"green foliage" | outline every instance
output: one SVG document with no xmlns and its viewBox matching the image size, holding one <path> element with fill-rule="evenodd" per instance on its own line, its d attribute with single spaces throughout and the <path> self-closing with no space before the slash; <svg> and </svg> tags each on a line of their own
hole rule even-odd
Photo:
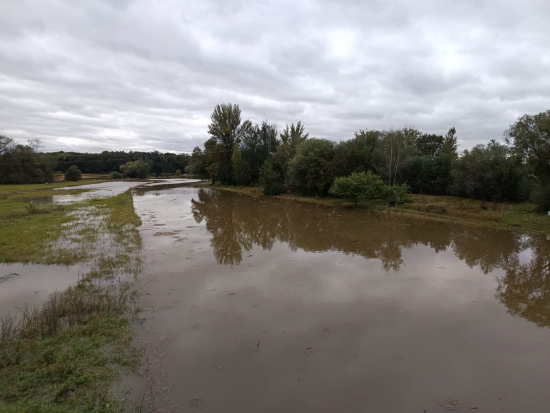
<svg viewBox="0 0 550 413">
<path fill-rule="evenodd" d="M 0 184 L 11 184 L 52 182 L 54 179 L 55 156 L 50 154 L 39 153 L 40 144 L 40 140 L 29 140 L 27 145 L 22 145 L 18 144 L 11 138 L 0 135 Z"/>
<path fill-rule="evenodd" d="M 195 147 L 192 153 L 190 163 L 189 165 L 185 167 L 186 174 L 191 174 L 198 175 L 202 178 L 204 177 L 208 177 L 208 173 L 206 163 L 206 155 L 199 147 Z"/>
<path fill-rule="evenodd" d="M 248 121 L 242 125 L 239 132 L 241 139 L 239 145 L 234 147 L 232 160 L 233 172 L 233 180 L 239 185 L 247 186 L 259 183 L 259 171 L 266 160 L 271 158 L 272 154 L 277 150 L 278 143 L 277 138 L 278 132 L 275 124 L 269 124 L 265 121 L 260 125 L 253 125 Z"/>
<path fill-rule="evenodd" d="M 242 152 L 239 148 L 235 148 L 233 152 L 232 159 L 233 173 L 233 177 L 236 184 L 240 186 L 245 186 L 251 184 L 251 172 L 248 163 L 243 161 Z"/>
<path fill-rule="evenodd" d="M 403 177 L 410 185 L 412 192 L 417 193 L 440 195 L 444 195 L 448 194 L 450 186 L 452 182 L 452 159 L 446 154 L 442 153 L 433 158 L 426 156 L 419 156 L 412 158 L 403 171 Z"/>
<path fill-rule="evenodd" d="M 395 206 L 402 205 L 405 203 L 411 202 L 409 195 L 410 190 L 409 186 L 405 183 L 399 185 L 385 186 L 382 196 L 385 200 L 390 206 Z"/>
<path fill-rule="evenodd" d="M 332 184 L 334 177 L 332 161 L 334 156 L 334 143 L 328 140 L 313 138 L 303 141 L 297 148 L 296 156 L 289 162 L 288 175 L 288 181 L 291 186 L 304 193 L 313 195 L 317 194 L 323 196 L 327 194 L 329 189 Z"/>
<path fill-rule="evenodd" d="M 417 139 L 419 132 L 410 128 L 405 128 L 398 130 L 383 131 L 376 148 L 375 161 L 375 169 L 389 185 L 395 185 L 401 175 L 402 170 L 405 168 L 409 160 L 418 152 L 414 145 L 415 138 Z"/>
<path fill-rule="evenodd" d="M 517 120 L 505 133 L 507 137 L 507 142 L 512 143 L 515 154 L 522 159 L 529 162 L 535 169 L 535 174 L 539 177 L 546 180 L 550 180 L 550 110 L 533 115 L 524 115 Z"/>
<path fill-rule="evenodd" d="M 354 172 L 369 171 L 367 170 L 375 171 L 374 160 L 375 152 L 378 142 L 382 136 L 382 132 L 371 130 L 361 130 L 355 133 L 355 138 L 348 141 L 339 142 L 335 147 L 335 151 L 333 163 L 333 167 L 335 176 L 347 176 Z"/>
<path fill-rule="evenodd" d="M 109 178 L 115 180 L 124 178 L 122 177 L 124 176 L 120 173 L 116 171 L 114 171 L 109 174 Z"/>
<path fill-rule="evenodd" d="M 297 147 L 309 137 L 309 133 L 305 133 L 305 127 L 300 121 L 295 125 L 291 124 L 290 128 L 288 124 L 280 134 L 281 142 L 276 151 L 273 158 L 275 166 L 282 172 L 284 177 L 286 178 L 288 174 L 288 162 L 295 156 Z"/>
<path fill-rule="evenodd" d="M 350 176 L 336 178 L 329 191 L 330 194 L 339 197 L 353 200 L 356 206 L 359 199 L 366 200 L 377 199 L 382 195 L 385 185 L 382 179 L 378 176 L 369 171 L 369 172 L 352 173 Z"/>
<path fill-rule="evenodd" d="M 550 183 L 544 183 L 540 182 L 535 184 L 533 190 L 531 194 L 531 200 L 536 204 L 539 211 L 544 212 L 550 211 Z"/>
<path fill-rule="evenodd" d="M 177 171 L 176 169 L 175 175 L 179 177 L 183 174 L 182 173 L 180 169 L 178 169 Z"/>
<path fill-rule="evenodd" d="M 78 181 L 82 179 L 82 174 L 81 172 L 76 165 L 72 165 L 74 166 L 69 167 L 65 174 L 65 181 Z"/>
<path fill-rule="evenodd" d="M 279 172 L 274 170 L 270 162 L 266 160 L 260 169 L 259 174 L 260 185 L 263 187 L 263 195 L 280 195 L 286 193 L 286 189 Z"/>
<path fill-rule="evenodd" d="M 141 160 L 139 160 L 132 162 L 128 162 L 125 164 L 120 166 L 120 169 L 124 177 L 131 178 L 145 179 L 149 174 L 150 168 L 149 164 Z"/>
<path fill-rule="evenodd" d="M 455 163 L 452 173 L 454 182 L 451 190 L 454 195 L 490 201 L 520 201 L 526 199 L 528 191 L 526 184 L 526 175 L 524 166 L 519 158 L 512 156 L 508 147 L 493 140 L 487 145 L 477 145 L 469 151 L 465 150 L 462 155 Z"/>
</svg>

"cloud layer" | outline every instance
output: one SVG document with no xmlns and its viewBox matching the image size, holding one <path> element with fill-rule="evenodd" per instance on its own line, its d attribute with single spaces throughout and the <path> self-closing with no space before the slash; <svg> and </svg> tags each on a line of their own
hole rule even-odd
<svg viewBox="0 0 550 413">
<path fill-rule="evenodd" d="M 244 117 L 256 122 L 266 119 L 281 126 L 301 120 L 311 135 L 335 140 L 350 139 L 358 128 L 387 128 L 411 125 L 430 133 L 444 133 L 451 125 L 457 128 L 461 149 L 502 137 L 502 131 L 522 113 L 536 113 L 550 108 L 549 1 L 473 0 L 460 1 L 442 0 L 359 0 L 339 1 L 317 0 L 292 1 L 204 0 L 200 1 L 116 0 L 81 1 L 57 0 L 3 0 L 0 16 L 0 133 L 22 140 L 41 137 L 47 150 L 72 150 L 96 152 L 104 150 L 134 150 L 189 151 L 206 140 L 210 113 L 216 103 L 231 102 L 240 104 Z"/>
</svg>

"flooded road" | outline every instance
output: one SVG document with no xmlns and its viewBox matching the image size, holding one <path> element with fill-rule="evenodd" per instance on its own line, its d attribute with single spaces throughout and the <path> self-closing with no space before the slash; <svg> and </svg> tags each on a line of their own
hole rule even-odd
<svg viewBox="0 0 550 413">
<path fill-rule="evenodd" d="M 165 375 L 162 385 L 170 387 L 169 399 L 158 403 L 192 412 L 447 412 L 450 398 L 461 400 L 456 411 L 548 412 L 550 404 L 550 242 L 539 236 L 529 237 L 502 230 L 473 227 L 275 199 L 255 199 L 233 193 L 183 187 L 164 189 L 135 189 L 135 207 L 143 221 L 142 232 L 146 262 L 149 337 L 168 343 L 160 363 Z"/>
</svg>

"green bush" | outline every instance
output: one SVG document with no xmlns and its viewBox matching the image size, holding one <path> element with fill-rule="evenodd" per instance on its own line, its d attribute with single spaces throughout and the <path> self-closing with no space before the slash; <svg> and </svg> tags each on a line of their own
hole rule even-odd
<svg viewBox="0 0 550 413">
<path fill-rule="evenodd" d="M 121 173 L 114 171 L 110 173 L 109 178 L 112 179 L 122 179 L 123 177 L 123 175 Z"/>
<path fill-rule="evenodd" d="M 394 206 L 401 205 L 405 203 L 411 202 L 409 195 L 410 189 L 408 185 L 404 183 L 405 184 L 388 186 L 384 190 L 383 195 L 382 195 L 385 200 L 390 206 Z"/>
<path fill-rule="evenodd" d="M 263 165 L 260 169 L 259 174 L 259 178 L 260 184 L 263 188 L 263 195 L 270 195 L 274 196 L 279 195 L 286 193 L 286 189 L 283 182 L 279 172 L 274 170 L 270 162 L 266 160 Z"/>
<path fill-rule="evenodd" d="M 175 175 L 179 177 L 182 175 L 181 171 L 179 168 L 177 171 L 176 169 Z"/>
<path fill-rule="evenodd" d="M 128 162 L 124 165 L 120 165 L 120 169 L 124 177 L 144 179 L 148 176 L 150 169 L 150 164 L 141 160 L 138 160 L 133 162 Z"/>
<path fill-rule="evenodd" d="M 76 165 L 72 165 L 74 166 L 69 167 L 65 174 L 65 181 L 78 181 L 82 179 L 82 174 L 81 172 Z"/>
<path fill-rule="evenodd" d="M 349 176 L 336 178 L 333 184 L 330 188 L 329 193 L 335 196 L 353 200 L 356 206 L 359 199 L 368 200 L 379 198 L 383 193 L 385 185 L 380 176 L 376 175 L 370 171 L 368 172 L 353 173 Z"/>
</svg>

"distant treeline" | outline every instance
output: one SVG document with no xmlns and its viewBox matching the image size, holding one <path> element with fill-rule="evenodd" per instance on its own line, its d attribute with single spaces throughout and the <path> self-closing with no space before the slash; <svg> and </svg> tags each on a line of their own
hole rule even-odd
<svg viewBox="0 0 550 413">
<path fill-rule="evenodd" d="M 187 154 L 180 154 L 153 152 L 140 152 L 106 151 L 99 153 L 60 152 L 50 153 L 40 153 L 40 140 L 30 140 L 27 145 L 16 144 L 13 139 L 0 135 L 0 184 L 11 184 L 52 181 L 54 176 L 55 172 L 65 173 L 70 166 L 76 165 L 82 173 L 108 173 L 121 171 L 121 166 L 131 162 L 141 160 L 149 165 L 148 173 L 159 175 L 166 174 L 171 175 L 179 171 L 183 173 L 190 162 L 191 156 Z"/>
<path fill-rule="evenodd" d="M 411 192 L 438 195 L 453 195 L 496 202 L 507 201 L 516 202 L 530 199 L 538 203 L 541 209 L 550 209 L 550 111 L 520 117 L 505 133 L 504 142 L 491 141 L 484 145 L 477 145 L 470 150 L 458 151 L 457 132 L 453 126 L 445 134 L 428 134 L 411 127 L 386 130 L 359 130 L 351 140 L 337 142 L 309 137 L 301 123 L 293 124 L 280 131 L 276 126 L 265 121 L 260 125 L 254 125 L 249 120 L 242 121 L 239 105 L 223 104 L 215 107 L 208 130 L 210 137 L 203 149 L 196 147 L 193 152 L 189 169 L 193 173 L 210 175 L 213 183 L 244 185 L 256 185 L 261 182 L 267 168 L 271 168 L 289 191 L 325 197 L 336 178 L 369 171 L 380 176 L 388 186 L 407 184 Z"/>
<path fill-rule="evenodd" d="M 161 153 L 157 151 L 151 152 L 142 152 L 104 151 L 100 153 L 58 152 L 49 154 L 57 158 L 56 170 L 63 172 L 72 165 L 76 165 L 83 173 L 109 173 L 115 171 L 120 171 L 120 166 L 130 162 L 141 160 L 149 164 L 150 168 L 149 172 L 153 174 L 173 174 L 178 170 L 183 172 L 190 161 L 190 155 L 186 154 Z"/>
</svg>

